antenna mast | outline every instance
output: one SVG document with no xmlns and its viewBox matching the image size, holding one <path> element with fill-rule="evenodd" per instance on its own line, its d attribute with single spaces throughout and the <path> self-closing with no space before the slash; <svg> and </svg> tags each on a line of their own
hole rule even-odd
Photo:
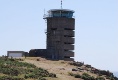
<svg viewBox="0 0 118 80">
<path fill-rule="evenodd" d="M 62 8 L 62 0 L 61 1 L 61 10 Z"/>
</svg>

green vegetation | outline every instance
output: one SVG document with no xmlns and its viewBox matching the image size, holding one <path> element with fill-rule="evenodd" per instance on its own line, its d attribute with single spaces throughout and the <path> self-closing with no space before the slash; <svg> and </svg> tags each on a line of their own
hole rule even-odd
<svg viewBox="0 0 118 80">
<path fill-rule="evenodd" d="M 50 73 L 46 70 L 41 68 L 36 67 L 34 64 L 27 63 L 23 62 L 21 62 L 16 59 L 10 58 L 12 59 L 6 58 L 0 58 L 0 80 L 30 80 L 28 79 L 32 80 L 36 79 L 34 80 L 46 80 L 45 77 L 56 77 L 56 74 Z"/>
<path fill-rule="evenodd" d="M 94 80 L 96 79 L 92 76 L 86 73 L 83 73 L 81 77 L 82 79 L 87 80 Z"/>
<path fill-rule="evenodd" d="M 105 78 L 103 77 L 97 77 L 96 80 L 105 80 Z"/>
<path fill-rule="evenodd" d="M 79 74 L 74 74 L 71 72 L 67 73 L 71 76 L 74 76 L 76 78 L 81 78 L 81 75 Z"/>
<path fill-rule="evenodd" d="M 76 78 L 80 78 L 84 80 L 105 80 L 105 78 L 104 77 L 100 77 L 100 76 L 95 78 L 95 77 L 88 74 L 89 73 L 84 73 L 81 75 L 77 73 L 78 74 L 75 74 L 71 72 L 67 73 L 71 76 L 74 76 Z M 116 80 L 118 79 L 111 78 L 108 80 Z"/>
</svg>

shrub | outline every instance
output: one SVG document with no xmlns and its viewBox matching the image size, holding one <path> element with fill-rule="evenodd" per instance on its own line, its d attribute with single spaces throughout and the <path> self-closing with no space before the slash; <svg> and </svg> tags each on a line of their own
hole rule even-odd
<svg viewBox="0 0 118 80">
<path fill-rule="evenodd" d="M 81 75 L 79 74 L 74 74 L 71 72 L 69 72 L 68 75 L 73 76 L 76 78 L 81 78 Z"/>
<path fill-rule="evenodd" d="M 81 77 L 82 79 L 87 80 L 95 80 L 95 78 L 94 77 L 89 75 L 90 74 L 84 73 L 83 73 Z"/>
<path fill-rule="evenodd" d="M 55 79 L 56 75 L 57 74 L 52 73 L 51 74 L 50 72 L 49 77 L 54 77 Z"/>
<path fill-rule="evenodd" d="M 81 78 L 81 75 L 79 74 L 75 74 L 74 77 L 77 78 Z"/>
<path fill-rule="evenodd" d="M 71 72 L 68 72 L 68 75 L 73 76 L 74 76 L 76 75 Z"/>
<path fill-rule="evenodd" d="M 12 59 L 7 58 L 7 60 L 4 58 L 0 58 L 0 73 L 4 74 L 1 76 L 0 74 L 0 80 L 23 80 L 28 79 L 29 80 L 29 78 L 42 80 L 46 80 L 46 79 L 42 77 L 56 77 L 56 74 L 50 73 L 46 70 L 41 68 L 36 67 L 34 64 L 32 64 L 24 62 L 19 62 L 18 60 L 11 58 Z M 16 76 L 22 76 L 20 75 L 25 76 L 21 78 L 19 77 Z M 4 76 L 5 75 L 7 76 Z M 12 77 L 9 77 L 10 76 Z"/>
<path fill-rule="evenodd" d="M 96 80 L 105 80 L 105 78 L 103 77 L 97 77 Z"/>
<path fill-rule="evenodd" d="M 88 77 L 90 76 L 90 75 L 86 73 L 81 74 Z"/>
<path fill-rule="evenodd" d="M 0 80 L 24 80 L 26 79 L 22 78 L 16 76 L 14 77 L 6 76 L 0 76 Z"/>
</svg>

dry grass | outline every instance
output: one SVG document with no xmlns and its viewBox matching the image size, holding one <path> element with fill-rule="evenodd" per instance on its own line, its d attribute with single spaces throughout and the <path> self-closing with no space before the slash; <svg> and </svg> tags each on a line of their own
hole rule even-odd
<svg viewBox="0 0 118 80">
<path fill-rule="evenodd" d="M 78 79 L 68 75 L 68 72 L 72 72 L 72 68 L 76 68 L 77 67 L 67 64 L 70 62 L 61 60 L 59 61 L 55 61 L 47 60 L 43 58 L 37 57 L 26 57 L 28 58 L 24 59 L 24 62 L 31 63 L 37 66 L 38 67 L 44 68 L 45 69 L 52 73 L 55 73 L 57 76 L 57 78 L 48 78 L 48 80 L 80 80 L 82 79 Z M 36 60 L 39 59 L 39 61 Z"/>
<path fill-rule="evenodd" d="M 97 75 L 86 71 L 86 70 L 81 71 L 83 72 L 76 71 L 72 71 L 73 67 L 75 69 L 78 67 L 71 65 L 70 65 L 68 61 L 62 61 L 64 60 L 56 61 L 46 60 L 45 58 L 35 57 L 28 57 L 25 59 L 26 58 L 21 58 L 24 59 L 24 62 L 31 63 L 37 66 L 38 67 L 39 67 L 43 68 L 47 70 L 51 73 L 55 73 L 57 76 L 57 78 L 49 78 L 46 80 L 84 80 L 82 79 L 72 77 L 74 76 L 69 76 L 69 74 L 67 73 L 71 72 L 75 74 L 78 74 L 78 72 L 81 76 L 83 73 L 87 73 L 92 76 L 97 77 Z M 84 67 L 83 65 L 82 67 Z"/>
</svg>

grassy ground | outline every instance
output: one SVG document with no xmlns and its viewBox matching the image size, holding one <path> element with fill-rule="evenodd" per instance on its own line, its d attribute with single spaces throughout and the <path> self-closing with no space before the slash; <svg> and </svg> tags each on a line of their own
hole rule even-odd
<svg viewBox="0 0 118 80">
<path fill-rule="evenodd" d="M 23 59 L 17 59 L 9 58 L 11 59 L 7 58 L 0 58 L 0 80 L 45 80 L 46 77 L 56 77 L 56 74 L 50 73 L 46 70 L 42 68 L 38 67 L 33 64 L 25 62 L 23 62 Z"/>
</svg>

